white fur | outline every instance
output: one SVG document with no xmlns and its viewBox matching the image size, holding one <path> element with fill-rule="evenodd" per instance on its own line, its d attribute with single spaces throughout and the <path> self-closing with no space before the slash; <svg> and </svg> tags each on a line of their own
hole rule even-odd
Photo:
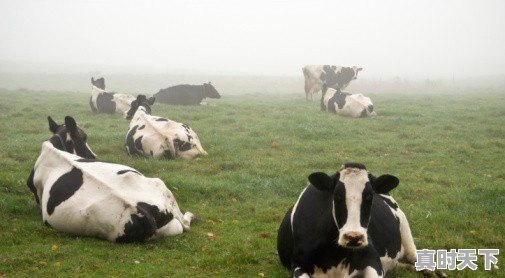
<svg viewBox="0 0 505 278">
<path fill-rule="evenodd" d="M 137 212 L 136 203 L 143 202 L 157 206 L 160 211 L 173 214 L 174 220 L 157 230 L 153 238 L 161 236 L 178 234 L 189 230 L 192 214 L 187 216 L 182 214 L 172 193 L 160 179 L 147 177 L 131 172 L 120 175 L 116 173 L 121 170 L 136 170 L 123 165 L 100 162 L 76 162 L 80 157 L 57 149 L 47 141 L 42 144 L 42 151 L 35 164 L 34 181 L 40 201 L 43 220 L 48 222 L 53 228 L 59 231 L 71 234 L 85 236 L 93 236 L 113 241 L 123 234 L 125 224 L 131 220 L 131 214 Z M 47 204 L 51 188 L 55 181 L 64 174 L 70 171 L 74 166 L 83 172 L 83 185 L 68 199 L 57 206 L 51 216 L 47 211 Z"/>
<path fill-rule="evenodd" d="M 125 94 L 115 93 L 113 96 L 113 100 L 115 101 L 116 105 L 116 112 L 122 114 L 123 118 L 126 118 L 127 114 L 127 113 L 130 109 L 132 101 L 136 99 L 134 96 Z"/>
<path fill-rule="evenodd" d="M 351 232 L 355 232 L 364 236 L 363 244 L 365 247 L 368 243 L 366 235 L 367 233 L 367 229 L 361 226 L 360 218 L 361 214 L 362 193 L 368 180 L 368 173 L 366 170 L 353 168 L 346 168 L 340 171 L 340 180 L 345 186 L 346 193 L 347 219 L 346 223 L 339 230 L 339 237 L 338 242 L 341 246 L 345 246 L 344 238 L 344 234 Z"/>
<path fill-rule="evenodd" d="M 135 139 L 143 135 L 142 144 L 142 149 L 141 151 L 144 156 L 151 156 L 151 151 L 153 157 L 163 157 L 165 150 L 169 150 L 175 157 L 179 157 L 187 159 L 191 159 L 201 154 L 206 155 L 207 153 L 203 148 L 197 135 L 190 127 L 188 132 L 184 127 L 182 123 L 176 122 L 168 119 L 168 121 L 155 121 L 160 117 L 152 116 L 146 113 L 144 108 L 140 107 L 135 113 L 130 123 L 129 130 L 130 130 L 137 125 L 139 126 L 146 125 L 142 130 L 137 130 L 134 136 Z M 177 139 L 190 142 L 192 148 L 186 151 L 180 151 L 174 144 L 174 139 Z M 188 135 L 193 138 L 188 139 Z"/>
</svg>

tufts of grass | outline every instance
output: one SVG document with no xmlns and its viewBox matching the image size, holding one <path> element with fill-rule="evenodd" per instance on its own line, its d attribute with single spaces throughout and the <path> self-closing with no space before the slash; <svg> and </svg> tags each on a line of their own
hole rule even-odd
<svg viewBox="0 0 505 278">
<path fill-rule="evenodd" d="M 294 202 L 306 183 L 306 177 L 313 171 L 335 172 L 344 162 L 353 161 L 364 163 L 373 174 L 391 173 L 400 178 L 400 186 L 392 193 L 408 217 L 418 248 L 440 249 L 461 248 L 500 248 L 499 266 L 504 269 L 505 199 L 505 120 L 504 116 L 505 98 L 504 94 L 422 95 L 371 95 L 379 117 L 368 119 L 351 119 L 321 112 L 318 102 L 306 103 L 303 95 L 261 95 L 227 96 L 199 107 L 183 107 L 159 104 L 153 105 L 153 114 L 189 124 L 196 131 L 209 155 L 192 161 L 176 160 L 157 160 L 127 156 L 123 146 L 129 123 L 117 115 L 93 114 L 88 107 L 88 94 L 20 91 L 2 91 L 0 111 L 0 273 L 10 277 L 39 276 L 111 276 L 195 277 L 206 276 L 231 277 L 259 277 L 260 273 L 268 277 L 288 277 L 288 272 L 279 263 L 276 252 L 276 231 L 285 212 Z M 161 178 L 174 193 L 182 210 L 194 212 L 197 217 L 189 233 L 142 244 L 119 245 L 92 238 L 81 238 L 56 232 L 42 224 L 40 212 L 25 182 L 40 150 L 41 143 L 50 137 L 46 118 L 49 114 L 59 123 L 67 115 L 72 115 L 88 134 L 88 143 L 102 161 L 124 164 L 136 168 L 145 175 Z M 450 277 L 500 277 L 482 269 L 484 264 L 479 260 L 479 271 L 452 271 Z M 389 277 L 419 277 L 409 272 L 394 271 Z"/>
</svg>

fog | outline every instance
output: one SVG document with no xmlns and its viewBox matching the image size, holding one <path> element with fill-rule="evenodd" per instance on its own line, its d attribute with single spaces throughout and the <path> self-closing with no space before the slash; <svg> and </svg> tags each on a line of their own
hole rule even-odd
<svg viewBox="0 0 505 278">
<path fill-rule="evenodd" d="M 0 87 L 10 87 L 9 74 L 21 73 L 68 74 L 85 74 L 98 73 L 107 76 L 113 74 L 144 74 L 200 76 L 203 81 L 215 76 L 275 76 L 301 78 L 301 66 L 308 64 L 331 64 L 364 67 L 360 80 L 460 80 L 481 77 L 504 83 L 505 69 L 505 1 L 499 0 L 470 1 L 466 0 L 446 1 L 233 1 L 224 0 L 188 1 L 90 1 L 22 0 L 12 1 L 0 0 L 0 75 Z"/>
</svg>

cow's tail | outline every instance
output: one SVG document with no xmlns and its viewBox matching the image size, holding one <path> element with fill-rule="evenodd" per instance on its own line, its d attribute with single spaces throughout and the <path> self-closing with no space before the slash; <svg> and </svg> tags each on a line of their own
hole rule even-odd
<svg viewBox="0 0 505 278">
<path fill-rule="evenodd" d="M 124 229 L 124 234 L 116 239 L 116 242 L 121 243 L 142 242 L 151 237 L 155 234 L 157 228 L 156 223 L 154 218 L 149 211 L 145 208 L 137 204 L 137 213 L 131 214 L 131 220 L 125 224 Z"/>
</svg>

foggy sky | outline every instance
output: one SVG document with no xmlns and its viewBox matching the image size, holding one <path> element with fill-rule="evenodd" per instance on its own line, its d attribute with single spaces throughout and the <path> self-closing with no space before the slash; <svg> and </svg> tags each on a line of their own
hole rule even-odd
<svg viewBox="0 0 505 278">
<path fill-rule="evenodd" d="M 24 64 L 24 70 L 49 72 L 71 70 L 84 72 L 101 71 L 136 73 L 185 73 L 277 75 L 301 76 L 301 66 L 308 64 L 331 64 L 351 66 L 355 65 L 364 67 L 363 75 L 370 77 L 389 77 L 394 76 L 427 78 L 496 75 L 505 74 L 505 1 L 500 0 L 410 1 L 233 1 L 214 0 L 200 1 L 112 1 L 0 0 L 0 71 L 9 73 L 11 63 Z"/>
</svg>

